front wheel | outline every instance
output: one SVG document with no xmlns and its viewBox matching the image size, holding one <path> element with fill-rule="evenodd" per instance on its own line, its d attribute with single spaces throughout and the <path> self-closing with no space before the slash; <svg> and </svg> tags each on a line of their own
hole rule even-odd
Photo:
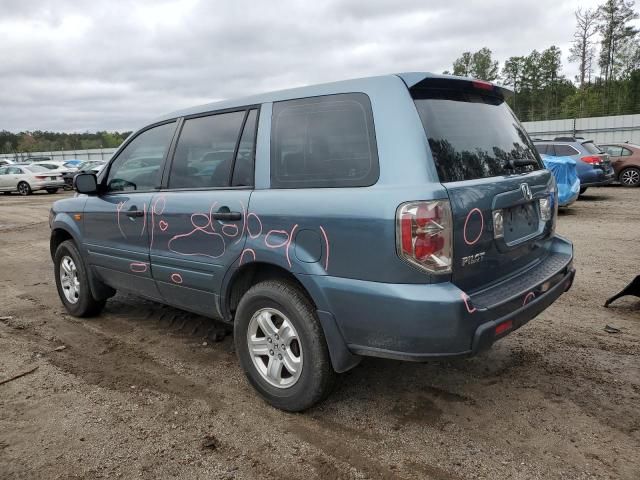
<svg viewBox="0 0 640 480">
<path fill-rule="evenodd" d="M 622 185 L 626 187 L 636 187 L 640 186 L 640 168 L 630 167 L 625 169 L 621 172 L 619 176 L 619 180 Z"/>
<path fill-rule="evenodd" d="M 30 185 L 26 182 L 20 182 L 17 187 L 18 193 L 21 195 L 26 196 L 31 194 L 32 192 Z"/>
<path fill-rule="evenodd" d="M 70 314 L 77 317 L 86 317 L 98 315 L 107 301 L 94 299 L 91 293 L 88 279 L 88 275 L 82 258 L 73 241 L 68 240 L 61 243 L 58 247 L 54 256 L 54 265 L 56 285 L 62 303 Z"/>
<path fill-rule="evenodd" d="M 234 329 L 234 341 L 241 365 L 250 383 L 267 402 L 279 409 L 295 412 L 305 410 L 325 398 L 331 391 L 336 375 L 332 367 L 324 334 L 310 302 L 300 289 L 291 283 L 279 281 L 265 281 L 250 288 L 240 301 L 236 314 Z"/>
<path fill-rule="evenodd" d="M 58 190 L 58 188 L 47 188 L 46 191 L 49 194 L 55 194 Z"/>
</svg>

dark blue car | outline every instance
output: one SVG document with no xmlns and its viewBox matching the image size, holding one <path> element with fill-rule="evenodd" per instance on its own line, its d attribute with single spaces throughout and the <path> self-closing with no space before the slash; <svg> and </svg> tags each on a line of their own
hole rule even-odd
<svg viewBox="0 0 640 480">
<path fill-rule="evenodd" d="M 251 384 L 272 405 L 290 411 L 304 410 L 328 395 L 338 372 L 348 371 L 365 356 L 417 361 L 476 354 L 538 315 L 571 286 L 574 274 L 572 244 L 555 233 L 557 193 L 552 174 L 544 168 L 533 144 L 505 102 L 506 90 L 482 81 L 422 73 L 408 73 L 318 85 L 196 107 L 163 116 L 131 135 L 100 174 L 84 173 L 75 177 L 76 197 L 55 202 L 51 212 L 51 249 L 59 295 L 68 312 L 80 317 L 98 314 L 109 297 L 122 290 L 233 324 L 237 356 Z"/>
<path fill-rule="evenodd" d="M 537 150 L 540 154 L 552 157 L 571 157 L 576 163 L 576 171 L 580 180 L 580 194 L 584 193 L 589 186 L 604 186 L 610 184 L 615 178 L 615 173 L 610 161 L 608 154 L 601 150 L 599 146 L 592 141 L 579 138 L 569 137 L 557 137 L 553 140 L 535 140 L 534 143 Z"/>
</svg>

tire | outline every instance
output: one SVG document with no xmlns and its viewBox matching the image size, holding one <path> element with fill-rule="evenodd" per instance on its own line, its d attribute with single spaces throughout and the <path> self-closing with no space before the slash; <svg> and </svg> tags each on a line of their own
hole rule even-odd
<svg viewBox="0 0 640 480">
<path fill-rule="evenodd" d="M 3 194 L 6 195 L 11 195 L 12 192 L 10 191 L 4 191 Z"/>
<path fill-rule="evenodd" d="M 581 187 L 580 190 L 579 194 L 581 195 L 585 193 L 588 187 Z"/>
<path fill-rule="evenodd" d="M 32 192 L 30 185 L 26 182 L 22 181 L 18 183 L 17 188 L 19 194 L 25 196 L 30 195 Z"/>
<path fill-rule="evenodd" d="M 294 285 L 287 282 L 271 280 L 256 284 L 247 291 L 240 301 L 236 314 L 234 328 L 234 342 L 240 363 L 250 383 L 268 403 L 279 409 L 291 412 L 298 412 L 307 409 L 327 397 L 331 391 L 335 382 L 336 374 L 332 367 L 324 333 L 308 298 Z M 280 329 L 268 331 L 255 330 L 256 324 L 265 325 L 265 317 L 270 320 L 271 326 Z M 268 372 L 272 361 L 275 367 L 279 361 L 282 366 L 279 375 L 269 377 Z M 250 353 L 249 342 L 252 337 L 257 344 L 254 354 Z M 290 365 L 298 366 L 298 373 L 292 373 L 287 367 L 287 360 Z M 264 355 L 254 355 L 258 348 L 265 347 Z M 284 382 L 279 386 L 273 383 L 278 376 Z M 286 340 L 282 332 L 289 332 Z M 263 315 L 262 323 L 257 317 Z M 297 365 L 292 360 L 299 358 Z"/>
<path fill-rule="evenodd" d="M 61 243 L 56 250 L 54 257 L 54 266 L 56 285 L 60 298 L 67 311 L 72 315 L 78 317 L 88 317 L 98 315 L 104 306 L 107 300 L 95 300 L 91 293 L 86 269 L 82 258 L 73 241 L 68 240 Z M 63 280 L 60 272 L 66 272 L 67 283 L 63 286 Z M 71 289 L 67 285 L 74 286 Z M 74 277 L 77 282 L 74 282 Z"/>
<path fill-rule="evenodd" d="M 48 194 L 53 194 L 57 193 L 59 189 L 57 188 L 50 188 L 46 189 L 46 191 Z"/>
<path fill-rule="evenodd" d="M 640 168 L 634 167 L 628 167 L 621 171 L 618 178 L 619 182 L 625 187 L 629 187 L 634 188 L 640 186 Z"/>
</svg>

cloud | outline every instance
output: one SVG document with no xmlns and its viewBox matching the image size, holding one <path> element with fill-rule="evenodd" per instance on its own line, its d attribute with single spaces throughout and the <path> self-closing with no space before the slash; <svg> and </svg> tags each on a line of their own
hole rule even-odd
<svg viewBox="0 0 640 480">
<path fill-rule="evenodd" d="M 572 78 L 576 69 L 565 61 L 574 26 L 573 11 L 585 2 L 545 0 L 467 2 L 462 0 L 412 0 L 298 1 L 267 2 L 239 0 L 232 2 L 141 0 L 134 2 L 114 1 L 34 0 L 27 2 L 0 0 L 0 104 L 0 129 L 73 131 L 130 130 L 165 112 L 202 103 L 272 90 L 347 78 L 402 71 L 441 71 L 451 68 L 451 62 L 464 51 L 488 46 L 499 60 L 556 45 L 563 49 L 565 73 Z"/>
</svg>

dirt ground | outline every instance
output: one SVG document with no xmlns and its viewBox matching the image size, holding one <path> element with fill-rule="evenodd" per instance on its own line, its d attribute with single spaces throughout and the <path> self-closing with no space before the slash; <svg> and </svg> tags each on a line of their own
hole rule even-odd
<svg viewBox="0 0 640 480">
<path fill-rule="evenodd" d="M 36 371 L 0 386 L 0 478 L 123 478 L 290 479 L 408 478 L 444 480 L 475 478 L 498 479 L 544 479 L 640 478 L 640 299 L 628 296 L 605 310 L 602 302 L 640 273 L 640 189 L 591 188 L 586 196 L 560 215 L 557 230 L 574 241 L 577 272 L 574 288 L 535 320 L 496 344 L 492 350 L 472 359 L 415 364 L 369 359 L 342 377 L 329 400 L 304 414 L 287 414 L 269 407 L 251 390 L 236 361 L 230 336 L 216 342 L 221 329 L 209 320 L 130 296 L 116 295 L 99 318 L 83 321 L 67 316 L 57 296 L 49 253 L 47 216 L 50 203 L 63 195 L 36 194 L 28 198 L 0 196 L 0 381 L 36 367 Z M 620 334 L 606 333 L 606 324 L 620 328 Z"/>
</svg>

